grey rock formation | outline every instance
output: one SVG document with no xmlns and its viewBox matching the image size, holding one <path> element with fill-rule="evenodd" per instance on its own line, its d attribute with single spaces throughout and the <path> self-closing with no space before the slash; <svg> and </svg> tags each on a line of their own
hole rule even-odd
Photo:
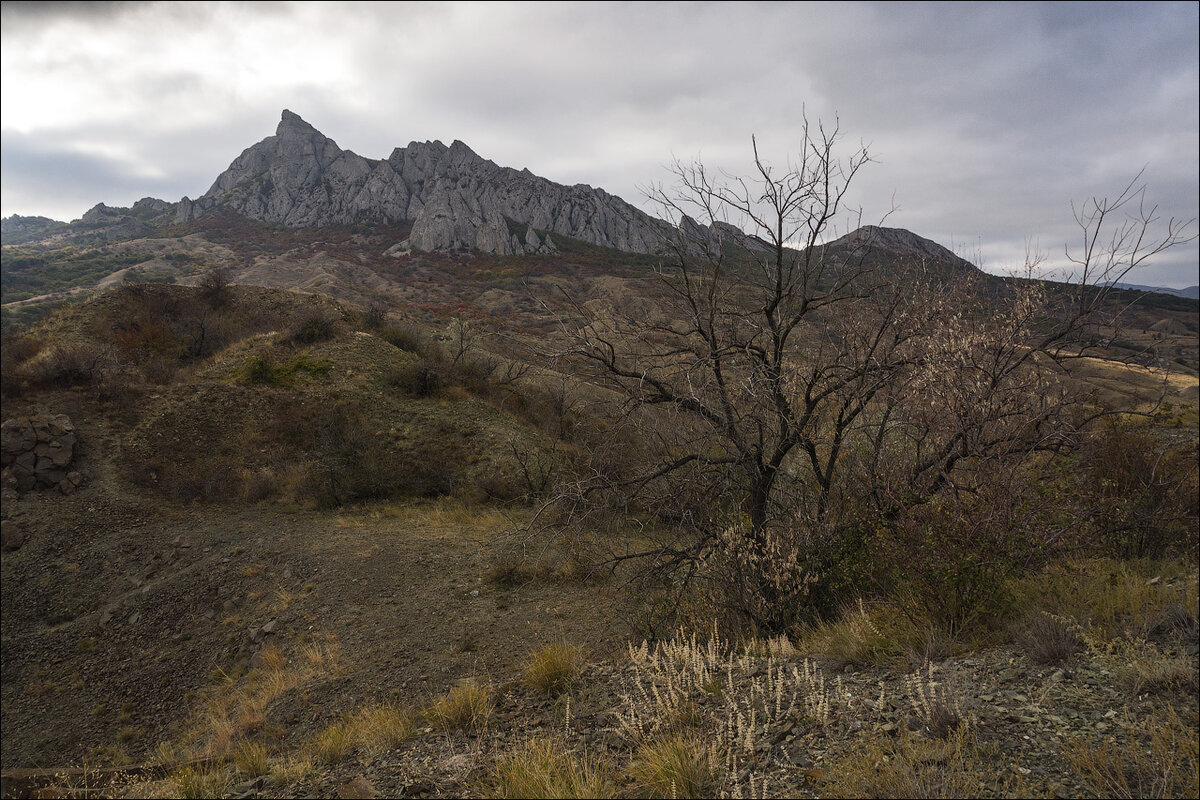
<svg viewBox="0 0 1200 800">
<path fill-rule="evenodd" d="M 64 494 L 71 494 L 83 481 L 81 474 L 71 468 L 77 438 L 73 424 L 66 415 L 37 415 L 29 417 L 8 419 L 0 427 L 0 484 L 19 493 L 38 488 L 57 488 Z"/>
<path fill-rule="evenodd" d="M 254 219 L 297 227 L 368 222 L 413 222 L 412 232 L 404 247 L 422 251 L 471 249 L 500 254 L 552 252 L 558 248 L 547 234 L 555 234 L 630 252 L 652 252 L 658 249 L 667 226 L 614 196 L 585 185 L 563 186 L 525 171 L 501 167 L 475 153 L 463 143 L 416 142 L 394 150 L 387 160 L 371 160 L 345 150 L 291 111 L 284 111 L 275 135 L 245 150 L 215 182 L 206 194 L 194 201 L 185 197 L 179 203 L 174 220 L 184 222 L 220 206 Z"/>
</svg>

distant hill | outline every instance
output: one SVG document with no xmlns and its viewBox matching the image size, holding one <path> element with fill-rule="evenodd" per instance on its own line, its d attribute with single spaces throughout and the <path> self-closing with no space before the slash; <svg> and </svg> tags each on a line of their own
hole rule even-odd
<svg viewBox="0 0 1200 800">
<path fill-rule="evenodd" d="M 1159 287 L 1126 283 L 1122 282 L 1112 284 L 1114 287 L 1123 289 L 1167 294 L 1190 299 L 1200 299 L 1200 285 L 1196 285 L 1181 289 L 1177 289 L 1168 287 Z"/>
</svg>

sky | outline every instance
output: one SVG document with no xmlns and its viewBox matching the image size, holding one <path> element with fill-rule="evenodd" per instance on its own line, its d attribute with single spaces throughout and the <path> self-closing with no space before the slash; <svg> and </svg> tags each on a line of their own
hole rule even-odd
<svg viewBox="0 0 1200 800">
<path fill-rule="evenodd" d="M 273 134 L 283 108 L 295 112 L 344 148 L 377 159 L 412 141 L 460 139 L 485 158 L 566 184 L 595 185 L 653 213 L 645 188 L 671 181 L 670 164 L 700 159 L 708 169 L 748 174 L 753 136 L 764 159 L 783 170 L 796 156 L 804 120 L 839 126 L 844 156 L 865 145 L 873 160 L 856 177 L 848 197 L 864 223 L 904 228 L 936 241 L 992 272 L 1019 270 L 1033 255 L 1048 269 L 1066 270 L 1065 251 L 1078 252 L 1083 236 L 1072 212 L 1094 197 L 1116 197 L 1138 174 L 1161 224 L 1200 215 L 1200 3 L 583 3 L 3 3 L 0 56 L 0 213 L 75 219 L 98 202 L 125 207 L 142 197 L 199 197 L 242 150 Z M 1196 284 L 1200 249 L 1195 241 L 1165 252 L 1126 281 L 1179 288 Z M 839 234 L 854 228 L 858 216 L 838 221 Z"/>
</svg>

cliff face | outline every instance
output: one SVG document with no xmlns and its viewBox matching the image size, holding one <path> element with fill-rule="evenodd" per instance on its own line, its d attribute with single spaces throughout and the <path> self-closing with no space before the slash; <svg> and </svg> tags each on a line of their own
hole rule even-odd
<svg viewBox="0 0 1200 800">
<path fill-rule="evenodd" d="M 414 224 L 407 246 L 417 250 L 475 249 L 498 254 L 551 252 L 556 249 L 552 236 L 557 234 L 624 251 L 650 252 L 656 249 L 665 225 L 612 195 L 584 185 L 564 186 L 524 171 L 501 167 L 479 156 L 464 143 L 416 142 L 395 150 L 387 160 L 372 160 L 343 149 L 292 112 L 285 111 L 274 135 L 245 150 L 198 200 L 182 199 L 175 220 L 184 222 L 220 206 L 253 219 L 296 227 L 410 220 Z"/>
</svg>

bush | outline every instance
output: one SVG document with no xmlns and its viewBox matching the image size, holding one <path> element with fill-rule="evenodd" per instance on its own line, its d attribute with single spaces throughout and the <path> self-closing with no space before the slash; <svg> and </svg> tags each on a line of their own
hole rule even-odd
<svg viewBox="0 0 1200 800">
<path fill-rule="evenodd" d="M 440 364 L 422 358 L 416 361 L 396 368 L 386 376 L 386 381 L 392 387 L 411 397 L 422 398 L 437 396 L 447 383 L 445 372 Z"/>
<path fill-rule="evenodd" d="M 424 353 L 427 348 L 424 338 L 410 328 L 394 324 L 390 324 L 380 328 L 377 335 L 385 341 L 401 350 L 419 354 Z"/>
<path fill-rule="evenodd" d="M 224 266 L 215 265 L 208 268 L 201 278 L 199 284 L 200 294 L 212 308 L 218 308 L 226 304 L 231 297 L 230 281 L 228 273 Z"/>
<path fill-rule="evenodd" d="M 1063 618 L 1042 612 L 1037 615 L 1024 628 L 1018 640 L 1032 663 L 1042 665 L 1052 665 L 1065 663 L 1083 649 L 1084 644 L 1079 635 L 1077 625 Z"/>
<path fill-rule="evenodd" d="M 335 321 L 324 313 L 317 311 L 313 311 L 304 316 L 292 330 L 290 337 L 291 341 L 304 345 L 309 345 L 333 339 L 337 331 Z"/>
<path fill-rule="evenodd" d="M 1040 568 L 1061 553 L 1074 522 L 1062 512 L 1062 498 L 1019 475 L 990 475 L 972 496 L 938 495 L 927 503 L 906 510 L 872 539 L 871 553 L 876 564 L 886 565 L 876 578 L 888 595 L 918 626 L 927 623 L 952 640 L 974 622 L 993 622 L 1007 607 L 1010 580 Z"/>
<path fill-rule="evenodd" d="M 1106 426 L 1084 455 L 1085 478 L 1080 489 L 1084 504 L 1090 514 L 1097 537 L 1096 546 L 1102 553 L 1124 559 L 1157 558 L 1175 554 L 1195 556 L 1200 542 L 1200 498 L 1196 446 L 1172 448 L 1146 429 L 1127 424 L 1114 423 Z"/>
</svg>

